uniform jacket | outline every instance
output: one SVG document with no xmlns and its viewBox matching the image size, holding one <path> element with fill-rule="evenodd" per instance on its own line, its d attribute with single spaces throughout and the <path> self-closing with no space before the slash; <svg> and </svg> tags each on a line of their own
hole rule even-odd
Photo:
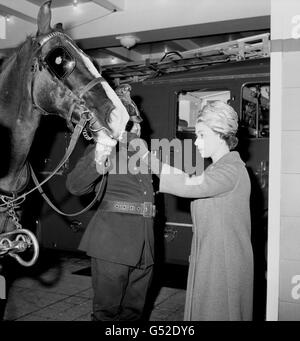
<svg viewBox="0 0 300 341">
<path fill-rule="evenodd" d="M 153 218 L 146 218 L 140 215 L 101 211 L 101 201 L 98 205 L 96 213 L 92 218 L 84 234 L 78 249 L 85 251 L 92 257 L 136 267 L 146 267 L 153 264 L 154 251 L 153 222 Z M 129 151 L 121 145 L 120 150 L 115 153 L 110 166 L 103 167 L 103 174 L 108 172 L 107 181 L 107 185 L 103 196 L 101 200 L 112 200 L 134 202 L 153 202 L 154 198 L 151 174 L 133 174 L 126 172 L 126 168 L 129 158 L 134 153 Z M 97 190 L 103 175 L 97 172 L 95 158 L 95 145 L 91 145 L 87 149 L 83 157 L 81 157 L 72 171 L 68 174 L 66 185 L 69 191 L 75 195 L 82 195 Z"/>
<path fill-rule="evenodd" d="M 208 167 L 204 172 L 204 176 L 198 179 L 198 183 L 188 182 L 186 174 L 169 174 L 171 169 L 165 164 L 160 177 L 160 191 L 185 197 L 193 198 L 191 209 L 193 224 L 193 232 L 184 319 L 198 321 L 235 321 L 252 319 L 253 271 L 253 256 L 251 242 L 251 228 L 249 203 L 250 191 L 250 180 L 244 164 L 237 152 L 229 152 L 216 162 Z"/>
</svg>

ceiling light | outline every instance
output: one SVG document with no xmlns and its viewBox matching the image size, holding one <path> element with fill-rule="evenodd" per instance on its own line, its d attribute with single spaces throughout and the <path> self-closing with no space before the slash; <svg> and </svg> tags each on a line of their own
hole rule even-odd
<svg viewBox="0 0 300 341">
<path fill-rule="evenodd" d="M 140 39 L 132 35 L 127 35 L 125 36 L 119 36 L 115 38 L 118 39 L 119 39 L 122 46 L 126 47 L 128 49 L 134 46 Z"/>
<path fill-rule="evenodd" d="M 77 0 L 73 0 L 73 7 L 75 7 L 76 8 L 78 4 L 78 1 Z"/>
<path fill-rule="evenodd" d="M 9 22 L 11 18 L 9 17 L 11 16 L 7 15 L 6 14 L 5 19 L 8 23 Z"/>
</svg>

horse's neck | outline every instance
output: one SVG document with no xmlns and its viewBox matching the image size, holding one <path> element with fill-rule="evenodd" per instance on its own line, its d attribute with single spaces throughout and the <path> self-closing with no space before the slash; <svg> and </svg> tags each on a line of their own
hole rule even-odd
<svg viewBox="0 0 300 341">
<path fill-rule="evenodd" d="M 13 81 L 17 82 L 18 78 L 15 76 L 13 68 L 14 61 L 12 61 L 12 65 L 7 68 L 0 78 L 0 87 L 2 94 L 0 97 L 0 127 L 2 134 L 1 141 L 4 145 L 6 150 L 3 162 L 6 168 L 1 171 L 0 176 L 0 189 L 8 191 L 16 190 L 16 181 L 24 165 L 32 143 L 34 135 L 39 123 L 40 118 L 40 114 L 32 110 L 31 103 L 31 99 L 25 96 L 24 91 L 19 83 L 15 85 Z M 29 105 L 26 104 L 28 100 Z"/>
<path fill-rule="evenodd" d="M 40 113 L 36 110 L 27 114 L 22 116 L 22 118 L 19 117 L 16 121 L 16 123 L 12 131 L 12 143 L 15 162 L 15 166 L 19 165 L 19 167 L 15 167 L 18 172 L 26 160 L 28 154 L 31 147 L 32 143 L 35 133 L 40 121 Z"/>
<path fill-rule="evenodd" d="M 31 115 L 33 119 L 29 120 L 29 115 L 25 116 L 22 120 L 18 119 L 16 120 L 15 125 L 11 127 L 10 136 L 9 147 L 8 145 L 9 155 L 6 157 L 10 159 L 5 161 L 9 165 L 6 170 L 5 174 L 1 174 L 0 179 L 0 189 L 10 192 L 9 191 L 17 190 L 18 185 L 17 181 L 23 168 L 25 163 L 33 141 L 34 135 L 39 123 L 40 115 L 38 114 L 36 115 Z"/>
</svg>

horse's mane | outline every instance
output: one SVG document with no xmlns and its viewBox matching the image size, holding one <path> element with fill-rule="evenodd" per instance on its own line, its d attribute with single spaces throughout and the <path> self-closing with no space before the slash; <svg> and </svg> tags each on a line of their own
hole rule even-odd
<svg viewBox="0 0 300 341">
<path fill-rule="evenodd" d="M 27 86 L 31 70 L 32 61 L 34 53 L 32 37 L 28 36 L 25 41 L 21 43 L 3 63 L 0 77 L 1 91 L 3 86 L 5 86 L 6 91 L 0 93 L 0 102 L 2 106 L 6 107 L 16 108 L 12 111 L 19 115 L 23 115 L 28 111 L 24 108 L 28 108 L 29 102 Z"/>
<path fill-rule="evenodd" d="M 15 59 L 15 57 L 19 54 L 22 49 L 24 45 L 28 44 L 29 40 L 30 42 L 32 38 L 32 36 L 27 36 L 26 40 L 22 42 L 12 51 L 10 55 L 6 56 L 2 61 L 1 69 L 1 73 L 6 69 L 11 62 L 11 61 Z"/>
</svg>

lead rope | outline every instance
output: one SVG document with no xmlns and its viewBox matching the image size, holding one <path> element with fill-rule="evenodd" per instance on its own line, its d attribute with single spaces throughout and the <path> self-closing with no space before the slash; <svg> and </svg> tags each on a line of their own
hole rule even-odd
<svg viewBox="0 0 300 341">
<path fill-rule="evenodd" d="M 77 212 L 73 213 L 67 213 L 63 212 L 56 207 L 50 200 L 46 194 L 45 194 L 41 188 L 41 184 L 39 184 L 38 180 L 31 166 L 30 167 L 33 180 L 36 185 L 37 188 L 42 196 L 51 208 L 53 209 L 58 213 L 64 216 L 73 217 L 82 214 L 91 208 L 95 203 L 100 195 L 103 191 L 104 187 L 103 185 L 104 179 L 106 180 L 108 175 L 104 174 L 104 167 L 103 169 L 102 178 L 98 189 L 95 197 L 88 205 L 88 206 L 81 210 Z"/>
</svg>

